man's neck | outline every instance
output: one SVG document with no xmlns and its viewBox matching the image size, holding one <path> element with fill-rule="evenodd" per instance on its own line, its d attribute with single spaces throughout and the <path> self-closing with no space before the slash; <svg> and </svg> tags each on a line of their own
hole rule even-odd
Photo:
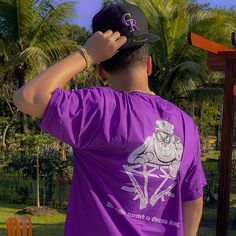
<svg viewBox="0 0 236 236">
<path fill-rule="evenodd" d="M 130 69 L 128 70 L 123 70 L 117 73 L 110 74 L 107 76 L 109 87 L 116 91 L 141 91 L 146 92 L 150 91 L 149 87 L 148 86 L 148 76 L 145 70 L 134 70 Z"/>
</svg>

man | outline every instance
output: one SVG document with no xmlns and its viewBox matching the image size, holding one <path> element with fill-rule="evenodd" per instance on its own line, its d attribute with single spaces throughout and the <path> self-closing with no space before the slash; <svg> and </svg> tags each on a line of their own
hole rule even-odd
<svg viewBox="0 0 236 236">
<path fill-rule="evenodd" d="M 93 34 L 79 51 L 74 53 L 37 76 L 14 94 L 14 102 L 18 109 L 28 114 L 42 118 L 40 125 L 42 129 L 66 143 L 72 146 L 74 154 L 74 172 L 65 227 L 65 236 L 149 236 L 153 235 L 164 236 L 196 236 L 202 212 L 202 199 L 205 180 L 200 160 L 200 150 L 198 132 L 191 118 L 177 107 L 153 93 L 148 86 L 148 77 L 151 73 L 152 67 L 151 59 L 148 53 L 147 43 L 157 40 L 158 36 L 148 33 L 148 26 L 143 12 L 136 6 L 129 4 L 115 4 L 101 10 L 93 19 Z M 63 90 L 64 85 L 74 76 L 87 68 L 91 64 L 98 64 L 98 71 L 101 77 L 108 81 L 109 87 L 97 87 L 93 88 L 67 91 Z"/>
</svg>

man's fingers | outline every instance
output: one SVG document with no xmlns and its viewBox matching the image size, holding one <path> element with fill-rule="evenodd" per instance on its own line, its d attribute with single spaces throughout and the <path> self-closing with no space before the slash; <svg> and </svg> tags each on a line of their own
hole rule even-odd
<svg viewBox="0 0 236 236">
<path fill-rule="evenodd" d="M 125 36 L 121 36 L 116 42 L 117 47 L 119 48 L 124 45 L 127 41 L 127 38 Z"/>
<path fill-rule="evenodd" d="M 95 64 L 96 63 L 101 62 L 106 60 L 110 58 L 116 53 L 117 53 L 121 46 L 125 44 L 127 42 L 127 38 L 125 36 L 121 36 L 119 32 L 114 32 L 111 30 L 107 30 L 105 33 L 98 31 L 91 36 L 86 42 L 84 46 L 87 51 L 92 58 Z"/>
<path fill-rule="evenodd" d="M 116 31 L 117 32 L 115 32 L 109 37 L 114 40 L 115 40 L 115 41 L 119 39 L 121 35 L 120 34 L 120 33 Z"/>
<path fill-rule="evenodd" d="M 106 37 L 108 37 L 112 35 L 113 33 L 113 31 L 111 30 L 107 30 L 103 35 Z"/>
</svg>

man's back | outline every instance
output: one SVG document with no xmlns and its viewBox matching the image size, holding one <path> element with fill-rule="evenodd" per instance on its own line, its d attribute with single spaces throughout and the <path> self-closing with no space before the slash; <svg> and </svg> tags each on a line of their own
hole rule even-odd
<svg viewBox="0 0 236 236">
<path fill-rule="evenodd" d="M 144 235 L 173 236 L 196 236 L 202 212 L 202 191 L 205 180 L 200 160 L 200 149 L 198 133 L 190 117 L 175 106 L 157 96 L 153 96 L 148 84 L 148 78 L 152 72 L 152 60 L 148 52 L 148 43 L 158 42 L 159 36 L 149 32 L 146 18 L 143 12 L 138 6 L 126 3 L 117 3 L 104 8 L 95 15 L 92 22 L 93 34 L 80 49 L 36 76 L 14 94 L 13 100 L 18 109 L 23 112 L 43 119 L 41 124 L 42 128 L 60 140 L 72 146 L 74 150 L 74 172 L 65 230 L 65 236 L 89 236 L 94 235 L 109 236 Z M 107 81 L 110 88 L 97 88 L 68 91 L 63 90 L 64 86 L 77 74 L 96 64 L 100 78 Z"/>
<path fill-rule="evenodd" d="M 182 202 L 194 200 L 202 196 L 202 190 L 205 180 L 200 160 L 200 150 L 198 133 L 191 118 L 176 106 L 158 96 L 137 92 L 116 92 L 109 88 L 93 88 L 74 91 L 65 91 L 58 89 L 54 92 L 41 123 L 41 127 L 48 132 L 73 147 L 74 155 L 74 172 L 65 230 L 65 236 L 91 236 L 96 235 L 109 236 L 144 235 L 183 236 L 182 207 Z"/>
</svg>

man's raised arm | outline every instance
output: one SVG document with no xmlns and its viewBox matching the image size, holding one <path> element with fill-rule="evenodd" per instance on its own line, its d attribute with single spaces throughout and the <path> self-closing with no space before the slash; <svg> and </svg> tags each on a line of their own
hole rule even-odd
<svg viewBox="0 0 236 236">
<path fill-rule="evenodd" d="M 126 37 L 121 36 L 119 32 L 113 32 L 109 29 L 107 32 L 103 33 L 99 31 L 93 34 L 84 45 L 85 52 L 81 53 L 82 51 L 75 52 L 56 64 L 39 74 L 34 78 L 17 91 L 15 93 L 13 97 L 13 101 L 17 108 L 24 113 L 26 113 L 40 118 L 42 117 L 53 92 L 57 88 L 63 88 L 67 82 L 71 79 L 78 73 L 84 70 L 89 62 L 87 60 L 91 60 L 90 64 L 95 64 L 111 58 L 126 41 Z"/>
</svg>

